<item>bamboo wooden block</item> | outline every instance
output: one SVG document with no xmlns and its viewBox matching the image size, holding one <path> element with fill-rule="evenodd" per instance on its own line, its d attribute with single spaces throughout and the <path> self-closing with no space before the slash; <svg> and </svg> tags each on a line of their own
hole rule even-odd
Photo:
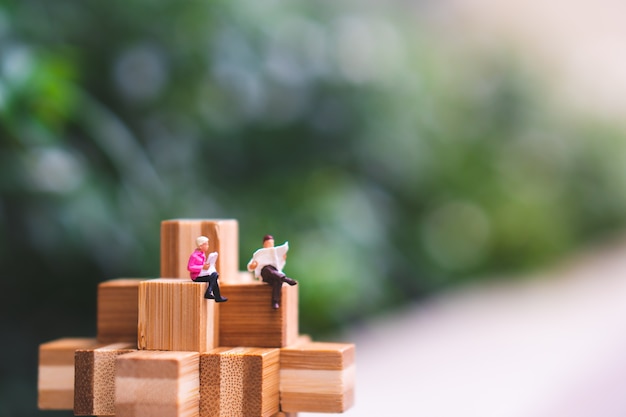
<svg viewBox="0 0 626 417">
<path fill-rule="evenodd" d="M 93 349 L 80 349 L 75 351 L 75 375 L 74 398 L 74 414 L 85 416 L 97 415 L 102 416 L 115 416 L 115 394 L 116 360 L 117 356 L 136 351 L 136 343 L 117 343 Z"/>
<path fill-rule="evenodd" d="M 287 346 L 284 347 L 287 348 L 294 348 L 304 344 L 308 344 L 312 342 L 312 339 L 310 335 L 304 334 L 300 334 L 295 340 L 295 341 Z"/>
<path fill-rule="evenodd" d="M 221 285 L 222 293 L 229 297 L 229 301 L 220 305 L 219 336 L 220 346 L 239 346 L 280 348 L 294 343 L 298 338 L 298 286 L 282 285 L 282 301 L 279 309 L 273 309 L 271 303 L 271 285 L 256 281 L 251 283 Z"/>
<path fill-rule="evenodd" d="M 177 220 L 161 222 L 161 276 L 170 278 L 150 279 L 118 279 L 101 283 L 98 288 L 97 339 L 63 339 L 40 345 L 38 392 L 40 409 L 74 410 L 75 415 L 134 417 L 207 417 L 212 416 L 297 417 L 298 412 L 343 412 L 353 404 L 355 378 L 354 345 L 312 342 L 310 337 L 298 334 L 298 286 L 282 285 L 281 302 L 272 299 L 272 286 L 253 279 L 252 272 L 238 272 L 238 224 L 236 220 Z M 195 249 L 197 236 L 209 237 L 209 252 L 219 252 L 217 267 L 221 292 L 229 301 L 220 303 L 204 298 L 208 283 L 191 281 L 187 268 L 189 257 Z M 206 243 L 200 247 L 206 253 Z"/>
<path fill-rule="evenodd" d="M 72 410 L 74 405 L 74 354 L 77 349 L 87 349 L 99 346 L 96 339 L 86 338 L 64 338 L 49 342 L 40 345 L 39 350 L 38 389 L 38 407 L 43 410 Z"/>
<path fill-rule="evenodd" d="M 139 351 L 118 356 L 116 360 L 115 409 L 117 417 L 197 417 L 199 413 L 199 353 L 195 352 L 153 351 Z"/>
<path fill-rule="evenodd" d="M 116 279 L 108 281 L 99 284 L 98 288 L 97 309 L 97 338 L 99 342 L 108 344 L 112 343 L 127 342 L 137 343 L 138 309 L 138 300 L 139 284 L 143 279 Z"/>
<path fill-rule="evenodd" d="M 222 416 L 237 417 L 271 417 L 279 411 L 279 349 L 270 349 L 242 347 L 238 348 L 219 348 L 200 355 L 200 417 L 218 417 Z"/>
<path fill-rule="evenodd" d="M 339 413 L 343 412 L 352 406 L 354 401 L 355 367 L 355 346 L 350 344 L 311 342 L 299 344 L 295 346 L 281 349 L 280 370 L 280 392 L 281 410 L 288 412 L 312 412 Z"/>
<path fill-rule="evenodd" d="M 158 279 L 142 281 L 139 286 L 139 306 L 137 343 L 139 349 L 205 352 L 218 346 L 218 339 L 219 309 L 214 301 L 205 299 L 206 283 L 194 282 L 190 280 L 170 279 Z"/>
<path fill-rule="evenodd" d="M 175 219 L 161 222 L 161 277 L 182 278 L 186 279 L 190 278 L 187 266 L 190 254 L 196 249 L 195 239 L 201 235 L 209 237 L 209 252 L 217 251 L 219 253 L 215 267 L 220 275 L 220 284 L 230 281 L 237 281 L 239 277 L 239 248 L 238 221 L 231 219 Z"/>
</svg>

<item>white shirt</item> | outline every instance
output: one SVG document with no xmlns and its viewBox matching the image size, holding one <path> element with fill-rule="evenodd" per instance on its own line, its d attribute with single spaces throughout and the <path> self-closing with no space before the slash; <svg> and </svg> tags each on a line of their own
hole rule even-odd
<svg viewBox="0 0 626 417">
<path fill-rule="evenodd" d="M 283 245 L 266 248 L 261 248 L 254 252 L 251 260 L 249 261 L 248 266 L 255 261 L 258 263 L 254 271 L 255 277 L 260 278 L 262 268 L 268 265 L 272 265 L 281 273 L 286 262 L 285 260 L 285 256 L 289 248 L 287 241 Z"/>
</svg>

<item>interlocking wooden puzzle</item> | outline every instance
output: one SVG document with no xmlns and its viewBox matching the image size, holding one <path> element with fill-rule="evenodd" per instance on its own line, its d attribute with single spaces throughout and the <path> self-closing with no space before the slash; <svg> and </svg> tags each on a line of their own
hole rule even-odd
<svg viewBox="0 0 626 417">
<path fill-rule="evenodd" d="M 245 272 L 239 272 L 238 224 L 236 220 L 165 220 L 161 225 L 161 273 L 158 279 L 116 279 L 98 284 L 97 336 L 93 338 L 65 338 L 41 344 L 39 350 L 38 406 L 43 410 L 73 410 L 75 415 L 134 417 L 214 417 L 294 417 L 299 412 L 342 413 L 353 405 L 355 378 L 355 345 L 347 343 L 321 343 L 298 333 L 298 284 L 283 273 L 288 243 L 275 247 L 273 237 L 268 235 L 263 238 L 263 247 L 255 252 Z"/>
</svg>

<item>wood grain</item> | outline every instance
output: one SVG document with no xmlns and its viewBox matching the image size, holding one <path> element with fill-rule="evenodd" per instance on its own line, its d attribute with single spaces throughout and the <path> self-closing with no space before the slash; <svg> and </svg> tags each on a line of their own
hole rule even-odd
<svg viewBox="0 0 626 417">
<path fill-rule="evenodd" d="M 139 349 L 205 352 L 218 346 L 219 305 L 212 300 L 204 299 L 207 283 L 197 283 L 190 280 L 170 279 L 158 279 L 142 281 L 139 287 L 139 306 L 137 343 Z"/>
<path fill-rule="evenodd" d="M 118 356 L 116 360 L 115 405 L 116 417 L 125 417 L 154 416 L 165 417 L 195 417 L 199 415 L 199 354 L 195 352 L 151 351 L 140 351 Z"/>
<path fill-rule="evenodd" d="M 200 363 L 200 417 L 234 416 L 251 417 L 271 417 L 279 411 L 279 349 L 269 349 L 242 347 L 243 348 L 219 348 L 209 352 L 201 354 Z"/>
<path fill-rule="evenodd" d="M 65 338 L 41 344 L 39 348 L 38 387 L 38 407 L 43 410 L 72 410 L 74 405 L 74 356 L 76 349 L 87 349 L 100 346 L 95 338 Z"/>
<path fill-rule="evenodd" d="M 298 337 L 298 286 L 282 285 L 282 300 L 280 309 L 273 309 L 271 305 L 271 285 L 256 281 L 251 283 L 237 284 L 226 284 L 221 286 L 223 294 L 227 294 L 229 301 L 220 306 L 219 342 L 221 346 L 240 346 L 280 348 L 294 343 Z"/>
<path fill-rule="evenodd" d="M 122 278 L 103 282 L 98 285 L 97 304 L 97 338 L 99 342 L 107 344 L 123 342 L 129 342 L 136 343 L 137 339 L 138 311 L 138 300 L 139 284 L 143 279 Z"/>
<path fill-rule="evenodd" d="M 229 282 L 235 282 L 239 280 L 239 247 L 238 222 L 233 219 L 174 219 L 161 222 L 161 277 L 168 278 L 177 278 L 190 279 L 187 265 L 190 254 L 196 249 L 195 239 L 202 235 L 209 237 L 209 252 L 217 251 L 219 255 L 215 266 L 220 276 L 220 283 Z"/>
<path fill-rule="evenodd" d="M 355 346 L 351 344 L 315 342 L 303 342 L 281 349 L 280 372 L 280 398 L 282 411 L 307 412 L 341 413 L 351 407 L 354 402 L 355 370 Z"/>
<path fill-rule="evenodd" d="M 96 415 L 101 416 L 115 416 L 115 392 L 116 356 L 136 351 L 136 343 L 117 343 L 93 349 L 79 349 L 75 351 L 75 371 L 74 404 L 74 414 L 86 416 Z"/>
</svg>

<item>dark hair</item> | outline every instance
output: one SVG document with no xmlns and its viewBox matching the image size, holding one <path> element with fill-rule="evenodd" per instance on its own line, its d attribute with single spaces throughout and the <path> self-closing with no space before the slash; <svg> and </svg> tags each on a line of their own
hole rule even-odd
<svg viewBox="0 0 626 417">
<path fill-rule="evenodd" d="M 273 236 L 268 234 L 263 237 L 263 242 L 267 241 L 268 240 L 274 240 L 274 237 Z"/>
</svg>

